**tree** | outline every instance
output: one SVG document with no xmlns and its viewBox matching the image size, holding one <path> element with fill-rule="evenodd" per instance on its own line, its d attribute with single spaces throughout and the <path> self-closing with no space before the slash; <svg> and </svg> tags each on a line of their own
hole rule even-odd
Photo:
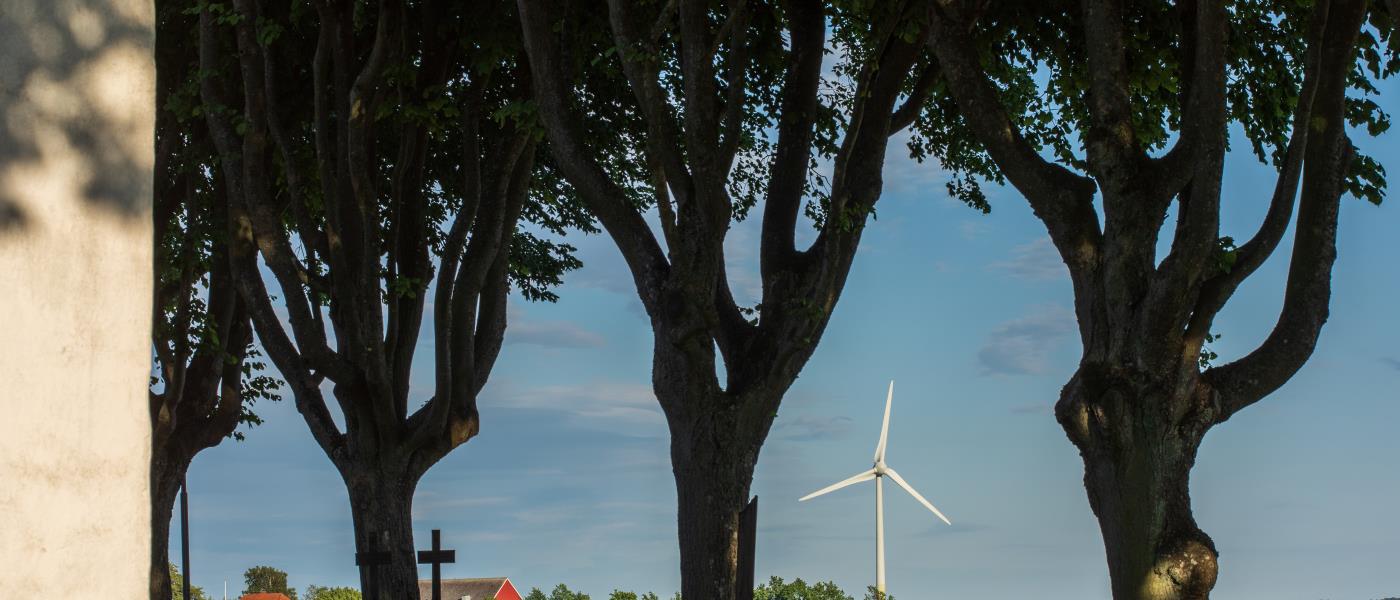
<svg viewBox="0 0 1400 600">
<path fill-rule="evenodd" d="M 1220 2 L 1142 3 L 1084 0 L 1077 11 L 1055 3 L 1021 3 L 1013 10 L 980 11 L 980 3 L 937 1 L 927 11 L 946 101 L 962 118 L 926 128 L 934 156 L 950 156 L 968 172 L 1011 182 L 1043 221 L 1071 276 L 1083 353 L 1078 369 L 1061 392 L 1054 414 L 1082 456 L 1089 502 L 1103 533 L 1114 598 L 1166 600 L 1207 598 L 1218 573 L 1216 546 L 1192 517 L 1187 481 L 1204 433 L 1277 390 L 1307 362 L 1327 317 L 1340 199 L 1346 191 L 1380 204 L 1384 175 L 1375 160 L 1356 154 L 1348 136 L 1348 125 L 1375 135 L 1387 129 L 1389 119 L 1368 96 L 1376 92 L 1372 82 L 1400 70 L 1392 24 L 1397 15 L 1359 0 Z M 1273 330 L 1257 348 L 1230 364 L 1210 366 L 1204 345 L 1212 336 L 1216 316 L 1238 287 L 1278 248 L 1293 217 L 1296 197 L 1296 227 L 1282 311 Z M 1267 214 L 1247 242 L 1238 245 L 1220 229 L 1224 159 L 1232 127 L 1239 127 L 1258 157 L 1279 169 Z M 957 149 L 935 137 L 955 129 L 974 133 L 981 147 Z M 1175 219 L 1168 254 L 1157 257 L 1158 237 L 1174 205 Z"/>
<path fill-rule="evenodd" d="M 800 578 L 796 579 L 791 582 L 786 582 L 780 577 L 772 576 L 768 583 L 759 585 L 754 592 L 753 600 L 854 600 L 832 582 L 819 582 L 813 585 L 808 584 Z"/>
<path fill-rule="evenodd" d="M 185 600 L 183 593 L 184 578 L 173 563 L 167 563 L 166 579 L 169 583 L 169 597 L 175 600 Z M 210 600 L 208 596 L 201 587 L 197 586 L 191 585 L 191 600 Z"/>
<path fill-rule="evenodd" d="M 377 572 L 375 598 L 408 598 L 418 593 L 410 510 L 415 486 L 427 469 L 480 431 L 476 400 L 501 349 L 511 284 L 529 299 L 550 299 L 561 272 L 577 265 L 566 246 L 546 242 L 517 227 L 523 217 L 537 230 L 588 224 L 536 176 L 538 142 L 519 56 L 513 7 L 507 2 L 467 3 L 332 0 L 310 3 L 239 1 L 199 3 L 201 99 L 228 193 L 230 271 L 263 346 L 287 382 L 311 434 L 342 477 L 349 495 L 357 551 L 389 551 L 391 563 Z M 411 406 L 410 374 L 430 295 L 434 379 L 428 401 Z M 322 390 L 326 382 L 344 422 L 339 426 Z M 275 298 L 286 304 L 286 326 L 272 306 Z M 361 570 L 361 589 L 370 590 L 369 569 Z M 270 290 L 260 261 L 281 293 Z"/>
<path fill-rule="evenodd" d="M 245 583 L 245 588 L 241 595 L 261 592 L 270 593 L 282 593 L 293 600 L 297 600 L 297 594 L 295 589 L 288 586 L 287 579 L 287 573 L 274 567 L 266 566 L 254 566 L 244 571 Z"/>
<path fill-rule="evenodd" d="M 193 58 L 195 19 L 174 3 L 161 2 L 157 10 L 157 104 L 154 201 L 153 375 L 149 395 L 151 430 L 150 494 L 152 531 L 149 586 L 151 600 L 169 600 L 172 585 L 169 576 L 169 536 L 174 502 L 194 456 L 230 437 L 242 439 L 237 427 L 261 422 L 250 409 L 257 399 L 277 400 L 278 380 L 263 374 L 258 352 L 251 346 L 252 330 L 245 304 L 238 298 L 229 269 L 225 238 L 227 218 L 220 195 L 223 181 L 205 167 L 213 153 L 203 118 L 197 114 L 196 62 Z"/>
<path fill-rule="evenodd" d="M 305 600 L 362 600 L 362 596 L 359 590 L 349 587 L 323 587 L 315 585 L 309 585 L 305 591 Z"/>
<path fill-rule="evenodd" d="M 829 8 L 810 0 L 783 2 L 609 2 L 605 11 L 590 4 L 519 0 L 536 101 L 555 163 L 622 252 L 654 331 L 652 386 L 668 422 L 677 496 L 683 596 L 729 600 L 736 594 L 739 514 L 748 501 L 754 466 L 784 395 L 814 351 L 839 298 L 866 223 L 881 193 L 883 164 L 889 137 L 912 123 L 927 95 L 927 60 L 923 47 L 922 2 L 839 3 Z M 743 217 L 762 200 L 760 263 L 763 297 L 756 307 L 735 302 L 725 268 L 724 239 L 733 222 Z M 828 50 L 828 25 L 844 50 L 836 78 L 823 87 L 822 58 Z M 795 231 L 804 211 L 815 224 L 816 241 L 798 250 Z M 836 165 L 829 180 L 814 169 L 823 158 Z M 660 223 L 660 240 L 643 215 L 653 207 Z"/>
<path fill-rule="evenodd" d="M 532 588 L 529 594 L 525 596 L 524 600 L 590 600 L 590 596 L 581 592 L 577 592 L 571 591 L 565 584 L 559 583 L 547 597 L 539 588 Z"/>
<path fill-rule="evenodd" d="M 868 586 L 863 600 L 895 600 L 894 596 L 885 592 L 881 592 L 874 586 Z"/>
<path fill-rule="evenodd" d="M 658 596 L 652 592 L 647 592 L 640 595 L 640 596 L 633 592 L 626 592 L 618 590 L 614 590 L 614 592 L 610 595 L 608 600 L 659 600 Z"/>
</svg>

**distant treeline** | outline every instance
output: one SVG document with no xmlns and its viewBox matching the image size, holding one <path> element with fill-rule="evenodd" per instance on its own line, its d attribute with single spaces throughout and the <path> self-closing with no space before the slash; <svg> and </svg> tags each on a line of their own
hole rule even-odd
<svg viewBox="0 0 1400 600">
<path fill-rule="evenodd" d="M 771 577 L 769 582 L 754 589 L 754 600 L 856 600 L 831 581 L 809 584 L 800 578 L 787 583 L 780 577 Z M 570 590 L 566 585 L 561 583 L 547 594 L 538 588 L 533 587 L 523 600 L 592 600 L 590 595 Z M 662 600 L 653 592 L 639 594 L 628 591 L 614 590 L 605 600 Z M 866 589 L 863 600 L 894 600 L 894 596 L 879 592 L 871 585 Z M 681 595 L 678 591 L 668 600 L 683 600 Z"/>
</svg>

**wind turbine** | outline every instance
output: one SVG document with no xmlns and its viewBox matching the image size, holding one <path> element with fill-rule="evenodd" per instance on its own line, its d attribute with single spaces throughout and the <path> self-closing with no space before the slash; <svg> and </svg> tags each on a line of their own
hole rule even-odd
<svg viewBox="0 0 1400 600">
<path fill-rule="evenodd" d="M 876 588 L 882 594 L 886 591 L 885 582 L 883 493 L 883 478 L 888 477 L 906 491 L 948 525 L 952 524 L 938 509 L 913 488 L 893 469 L 887 466 L 885 460 L 894 382 L 890 381 L 881 433 L 874 457 L 874 464 L 872 468 L 800 498 L 799 501 L 805 501 L 859 483 L 875 479 L 876 486 Z"/>
</svg>

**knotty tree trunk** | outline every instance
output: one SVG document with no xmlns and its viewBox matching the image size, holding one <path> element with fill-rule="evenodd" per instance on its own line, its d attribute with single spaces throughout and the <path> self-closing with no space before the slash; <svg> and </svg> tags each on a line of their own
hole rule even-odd
<svg viewBox="0 0 1400 600">
<path fill-rule="evenodd" d="M 685 0 L 648 5 L 613 0 L 603 15 L 547 0 L 518 0 L 535 95 L 554 162 L 603 225 L 628 264 L 654 332 L 652 388 L 667 418 L 676 488 L 682 594 L 687 598 L 733 600 L 736 596 L 739 515 L 747 503 L 755 464 L 783 397 L 816 348 L 843 289 L 863 228 L 882 190 L 882 170 L 889 137 L 915 121 L 927 98 L 931 61 L 923 54 L 919 3 L 880 3 L 834 18 L 829 25 L 868 53 L 849 55 L 855 87 L 840 105 L 827 105 L 819 92 L 828 26 L 827 8 L 820 1 L 796 0 L 778 6 L 749 2 L 715 3 Z M 762 299 L 754 308 L 735 303 L 726 272 L 724 239 L 735 217 L 762 198 L 763 204 L 761 256 Z M 821 210 L 816 241 L 806 249 L 796 248 L 795 229 L 807 202 Z M 809 185 L 809 168 L 820 155 L 835 157 L 828 197 Z M 818 139 L 816 127 L 834 112 L 850 117 L 841 139 Z M 638 204 L 655 206 L 666 250 L 647 223 Z M 777 134 L 770 144 L 757 143 L 771 127 Z M 634 111 L 620 117 L 608 114 L 619 105 Z M 616 148 L 637 148 L 638 153 L 618 155 Z"/>
<path fill-rule="evenodd" d="M 1082 367 L 1064 390 L 1056 412 L 1066 430 L 1086 435 L 1077 439 L 1085 465 L 1085 484 L 1091 507 L 1101 526 L 1115 598 L 1194 599 L 1207 598 L 1218 576 L 1214 542 L 1197 525 L 1192 515 L 1188 481 L 1203 435 L 1217 416 L 1210 393 L 1201 386 L 1179 389 L 1172 377 L 1165 378 L 1116 371 L 1105 367 Z M 1085 415 L 1093 415 L 1087 424 L 1075 421 Z"/>
<path fill-rule="evenodd" d="M 995 27 L 977 28 L 976 15 L 951 2 L 936 3 L 929 12 L 933 47 L 960 113 L 1002 175 L 1024 195 L 1046 227 L 1070 272 L 1083 352 L 1078 369 L 1056 404 L 1056 417 L 1082 456 L 1089 504 L 1100 524 L 1115 600 L 1196 600 L 1208 598 L 1218 576 L 1218 552 L 1191 515 L 1189 475 L 1206 431 L 1281 387 L 1310 357 L 1328 313 L 1339 204 L 1355 154 L 1346 134 L 1348 75 L 1356 68 L 1358 33 L 1367 9 L 1364 0 L 1323 0 L 1287 17 L 1310 22 L 1298 46 L 1307 50 L 1284 67 L 1259 64 L 1252 77 L 1294 82 L 1296 63 L 1304 66 L 1300 86 L 1286 89 L 1296 106 L 1286 147 L 1279 147 L 1279 173 L 1267 213 L 1254 236 L 1238 247 L 1219 230 L 1226 133 L 1232 114 L 1250 128 L 1258 126 L 1250 111 L 1271 115 L 1275 105 L 1251 106 L 1226 77 L 1227 63 L 1255 61 L 1249 44 L 1275 44 L 1247 28 L 1230 29 L 1230 14 L 1219 0 L 1197 0 L 1179 5 L 1180 28 L 1169 30 L 1178 43 L 1175 78 L 1182 83 L 1178 99 L 1147 106 L 1128 73 L 1144 67 L 1128 48 L 1127 13 L 1142 10 L 1140 5 L 1103 0 L 1083 0 L 1079 15 L 1051 6 L 1019 23 L 1015 14 Z M 1002 34 L 1045 30 L 1041 18 L 1058 19 L 1081 37 L 1082 55 L 1046 55 L 1055 64 L 1084 70 L 1089 75 L 1066 101 L 1086 116 L 1076 123 L 1083 141 L 1085 175 L 1046 160 L 1025 133 L 1026 121 L 1015 121 L 975 49 Z M 1297 224 L 1282 311 L 1272 332 L 1256 349 L 1232 363 L 1211 367 L 1203 351 L 1215 318 L 1241 284 L 1275 251 L 1293 218 L 1296 198 Z M 1147 146 L 1167 144 L 1135 124 L 1135 118 L 1153 119 L 1164 111 L 1176 116 L 1179 136 L 1163 155 L 1149 156 Z M 1173 201 L 1178 209 L 1169 254 L 1156 257 L 1157 238 Z M 1055 39 L 1021 43 L 1059 47 L 1058 29 Z M 1101 202 L 1105 222 L 1101 228 L 1095 202 Z M 1227 45 L 1227 30 L 1244 38 Z M 1280 14 L 1298 8 L 1279 4 Z"/>
</svg>

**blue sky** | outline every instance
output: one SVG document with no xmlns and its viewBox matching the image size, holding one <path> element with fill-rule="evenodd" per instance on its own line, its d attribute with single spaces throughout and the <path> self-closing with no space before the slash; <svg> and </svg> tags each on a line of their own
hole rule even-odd
<svg viewBox="0 0 1400 600">
<path fill-rule="evenodd" d="M 897 380 L 888 461 L 956 523 L 947 526 L 893 487 L 886 497 L 889 590 L 899 598 L 1108 598 L 1108 582 L 1101 542 L 1081 484 L 1082 465 L 1049 410 L 1079 358 L 1069 283 L 1042 227 L 1013 189 L 992 189 L 993 214 L 985 217 L 947 198 L 937 165 L 917 165 L 893 147 L 878 218 L 869 227 L 843 297 L 820 347 L 787 396 L 758 466 L 753 490 L 761 498 L 757 576 L 831 580 L 853 593 L 873 581 L 873 486 L 859 485 L 801 505 L 797 497 L 869 467 L 888 379 Z M 620 257 L 608 238 L 572 236 L 586 267 L 568 276 L 558 304 L 515 303 L 505 348 L 481 400 L 482 433 L 431 469 L 415 497 L 415 535 L 424 548 L 434 527 L 459 557 L 446 576 L 509 576 L 523 589 L 564 583 L 602 598 L 615 588 L 670 594 L 679 587 L 674 500 L 665 425 L 649 389 L 651 335 Z M 1393 311 L 1400 292 L 1400 211 L 1347 198 L 1342 211 L 1331 317 L 1313 359 L 1285 388 L 1208 433 L 1191 480 L 1195 514 L 1222 552 L 1216 598 L 1369 599 L 1400 595 L 1400 436 L 1394 434 L 1400 419 L 1400 321 Z M 344 486 L 288 401 L 257 406 L 267 423 L 198 456 L 190 470 L 193 582 L 218 595 L 227 579 L 231 595 L 241 590 L 243 569 L 263 563 L 287 570 L 292 585 L 356 585 L 351 524 Z M 1290 247 L 1288 240 L 1217 318 L 1221 362 L 1244 354 L 1267 335 L 1280 306 Z M 1274 175 L 1241 150 L 1228 157 L 1223 234 L 1247 240 L 1265 210 Z M 741 301 L 751 301 L 757 268 L 757 223 L 743 223 L 729 235 L 730 273 Z M 1400 178 L 1400 138 L 1393 134 L 1375 141 L 1358 134 L 1358 143 Z M 416 373 L 430 382 L 427 336 Z M 178 556 L 178 523 L 172 530 L 172 556 Z M 1393 81 L 1383 97 L 1400 97 Z"/>
</svg>

